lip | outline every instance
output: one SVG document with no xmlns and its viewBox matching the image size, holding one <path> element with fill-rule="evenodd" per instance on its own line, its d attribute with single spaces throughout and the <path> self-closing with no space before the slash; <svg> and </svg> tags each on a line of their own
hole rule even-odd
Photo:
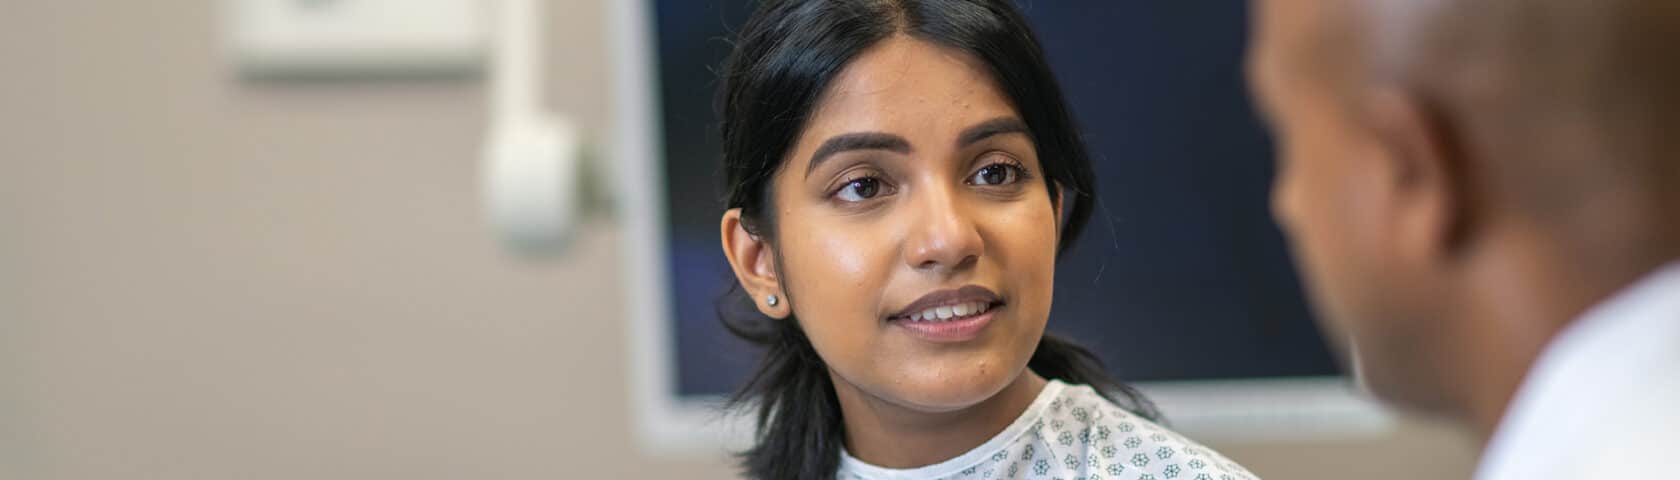
<svg viewBox="0 0 1680 480">
<path fill-rule="evenodd" d="M 997 294 L 986 288 L 972 285 L 956 289 L 930 292 L 887 319 L 889 323 L 902 327 L 915 336 L 927 341 L 938 343 L 951 343 L 968 341 L 977 338 L 994 317 L 995 313 L 1005 305 Z M 932 322 L 909 321 L 910 315 L 930 308 L 975 302 L 982 302 L 991 306 L 983 313 L 961 319 Z"/>
<path fill-rule="evenodd" d="M 893 320 L 891 324 L 905 329 L 915 336 L 923 340 L 935 343 L 956 343 L 969 341 L 977 338 L 993 318 L 996 312 L 1002 307 L 998 306 L 978 315 L 971 316 L 960 320 L 952 320 L 937 322 L 919 322 L 902 319 Z"/>
<path fill-rule="evenodd" d="M 960 288 L 934 291 L 924 295 L 892 315 L 888 317 L 889 321 L 903 320 L 916 312 L 941 306 L 947 306 L 971 302 L 982 302 L 997 306 L 1002 303 L 1001 298 L 992 290 L 976 285 L 968 285 Z"/>
</svg>

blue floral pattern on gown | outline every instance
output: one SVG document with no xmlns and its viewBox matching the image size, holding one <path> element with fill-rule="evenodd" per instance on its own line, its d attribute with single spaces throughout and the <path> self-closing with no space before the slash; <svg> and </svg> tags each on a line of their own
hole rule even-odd
<svg viewBox="0 0 1680 480">
<path fill-rule="evenodd" d="M 1097 394 L 1091 387 L 1051 380 L 1027 410 L 1002 432 L 975 449 L 953 459 L 938 464 L 910 469 L 891 469 L 870 465 L 844 452 L 837 478 L 841 480 L 982 480 L 1005 479 L 1062 480 L 1255 480 L 1259 478 L 1233 461 L 1170 430 L 1128 412 Z"/>
</svg>

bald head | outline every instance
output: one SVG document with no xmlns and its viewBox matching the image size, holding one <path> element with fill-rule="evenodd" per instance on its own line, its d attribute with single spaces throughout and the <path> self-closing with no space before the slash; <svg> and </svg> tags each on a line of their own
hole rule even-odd
<svg viewBox="0 0 1680 480">
<path fill-rule="evenodd" d="M 1680 2 L 1668 0 L 1329 0 L 1320 34 L 1328 41 L 1323 65 L 1350 69 L 1330 76 L 1351 81 L 1338 87 L 1394 86 L 1415 94 L 1437 119 L 1456 129 L 1455 147 L 1486 161 L 1486 173 L 1511 200 L 1541 211 L 1567 210 L 1595 192 L 1665 191 L 1680 178 L 1680 136 L 1669 132 L 1680 124 L 1680 56 L 1673 47 L 1680 44 Z"/>
<path fill-rule="evenodd" d="M 1249 58 L 1251 79 L 1278 141 L 1278 170 L 1272 201 L 1328 337 L 1355 344 L 1365 381 L 1380 396 L 1403 405 L 1461 416 L 1488 433 L 1531 362 L 1553 334 L 1584 310 L 1657 266 L 1680 258 L 1680 187 L 1680 135 L 1668 132 L 1680 123 L 1680 57 L 1669 50 L 1680 43 L 1680 0 L 1257 0 L 1257 28 Z"/>
</svg>

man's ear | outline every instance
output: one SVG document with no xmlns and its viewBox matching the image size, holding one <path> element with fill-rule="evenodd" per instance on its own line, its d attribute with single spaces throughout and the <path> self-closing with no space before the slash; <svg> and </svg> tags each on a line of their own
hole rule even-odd
<svg viewBox="0 0 1680 480">
<path fill-rule="evenodd" d="M 740 208 L 727 210 L 720 221 L 722 246 L 733 272 L 744 291 L 751 297 L 760 311 L 770 317 L 778 319 L 786 318 L 791 311 L 777 274 L 773 246 L 763 238 L 748 232 L 742 222 Z"/>
<path fill-rule="evenodd" d="M 1392 228 L 1403 254 L 1435 259 L 1451 255 L 1463 247 L 1474 226 L 1470 187 L 1475 184 L 1469 177 L 1468 159 L 1458 143 L 1459 134 L 1431 105 L 1415 94 L 1398 88 L 1379 88 L 1373 90 L 1364 100 L 1364 117 L 1378 145 L 1384 188 L 1390 192 L 1388 207 L 1396 214 Z"/>
</svg>

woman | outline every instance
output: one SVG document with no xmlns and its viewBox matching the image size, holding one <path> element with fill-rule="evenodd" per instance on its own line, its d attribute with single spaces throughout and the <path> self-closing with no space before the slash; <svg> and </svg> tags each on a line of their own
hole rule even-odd
<svg viewBox="0 0 1680 480">
<path fill-rule="evenodd" d="M 757 406 L 757 445 L 742 455 L 745 473 L 752 478 L 1047 478 L 1232 479 L 1253 477 L 1238 465 L 1155 424 L 1153 407 L 1134 391 L 1107 378 L 1092 353 L 1044 333 L 1050 310 L 1055 259 L 1075 240 L 1091 213 L 1093 169 L 1040 48 L 1020 14 L 1005 0 L 767 0 L 745 24 L 722 73 L 720 104 L 728 198 L 721 224 L 723 249 L 752 308 L 724 309 L 724 322 L 734 333 L 768 348 L 762 367 L 734 400 Z"/>
</svg>

